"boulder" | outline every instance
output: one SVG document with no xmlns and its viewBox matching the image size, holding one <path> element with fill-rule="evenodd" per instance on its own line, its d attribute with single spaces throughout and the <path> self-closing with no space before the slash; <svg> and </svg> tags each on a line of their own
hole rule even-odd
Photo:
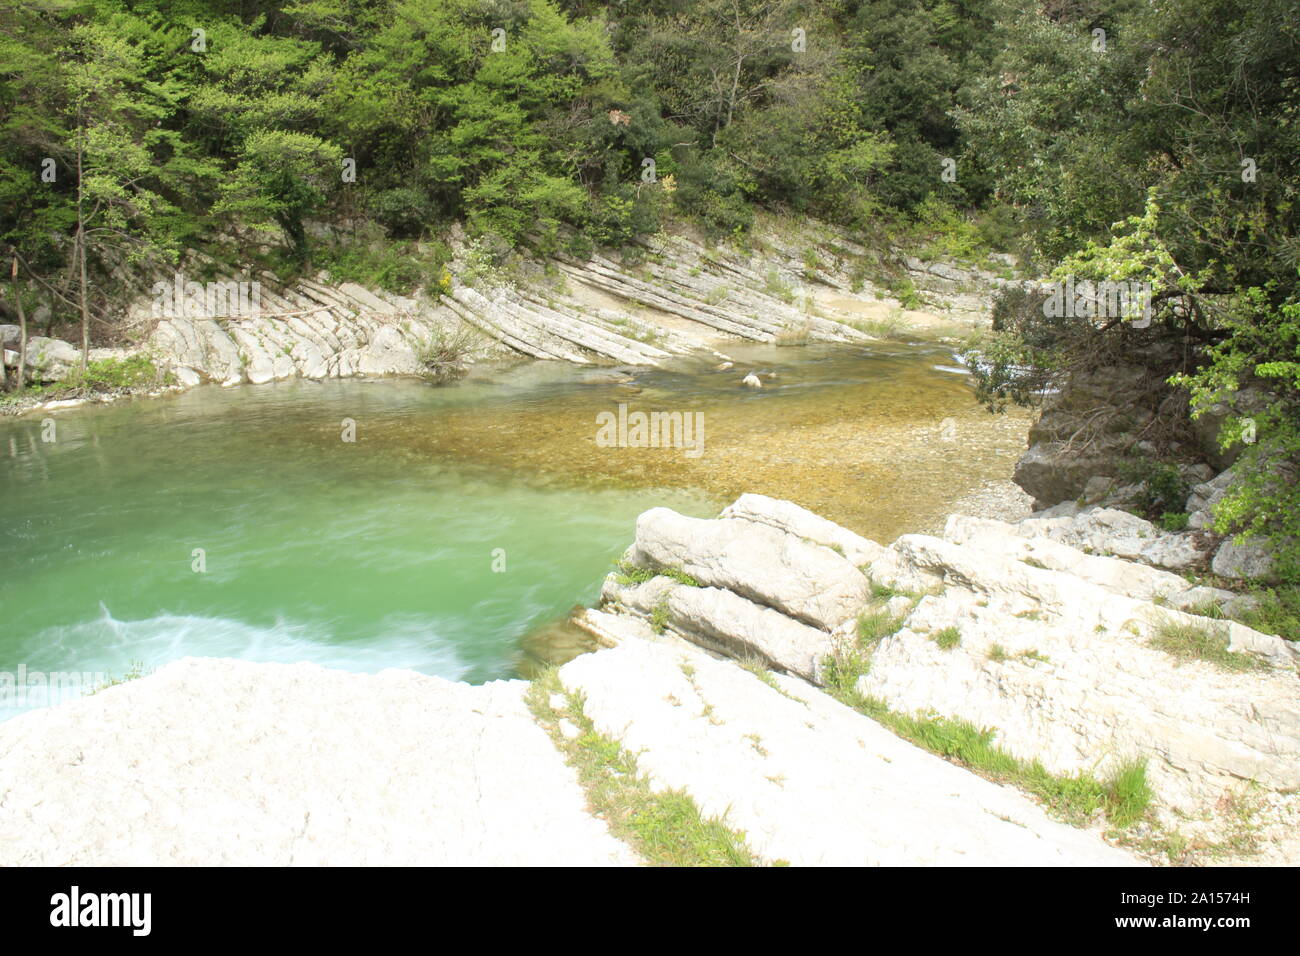
<svg viewBox="0 0 1300 956">
<path fill-rule="evenodd" d="M 1093 507 L 1031 516 L 1018 523 L 1021 533 L 1049 538 L 1088 553 L 1115 556 L 1173 570 L 1183 570 L 1203 564 L 1207 557 L 1200 538 L 1195 535 L 1167 532 L 1148 521 L 1130 513 L 1113 508 Z"/>
<path fill-rule="evenodd" d="M 81 352 L 65 341 L 41 336 L 29 338 L 26 354 L 26 364 L 40 379 L 48 381 L 63 381 L 81 360 Z"/>
<path fill-rule="evenodd" d="M 1220 446 L 1218 436 L 1224 422 L 1229 416 L 1244 415 L 1259 412 L 1269 404 L 1269 397 L 1264 390 L 1250 386 L 1241 389 L 1226 400 L 1207 407 L 1191 422 L 1200 452 L 1216 470 L 1228 469 L 1240 457 L 1243 447 L 1239 442 L 1225 449 Z"/>
<path fill-rule="evenodd" d="M 728 589 L 755 602 L 772 607 L 813 626 L 829 631 L 858 613 L 870 594 L 867 580 L 853 563 L 826 547 L 752 521 L 730 518 L 711 520 L 690 518 L 661 507 L 643 513 L 638 519 L 632 559 L 637 566 L 655 569 L 679 568 L 705 585 Z"/>
<path fill-rule="evenodd" d="M 1221 577 L 1234 579 L 1271 581 L 1274 575 L 1274 558 L 1266 542 L 1257 538 L 1248 539 L 1239 544 L 1230 538 L 1223 541 L 1214 555 L 1211 567 L 1212 572 Z"/>
<path fill-rule="evenodd" d="M 188 388 L 198 385 L 202 380 L 200 374 L 193 369 L 187 366 L 177 366 L 173 373 L 175 376 L 177 383 L 183 387 Z"/>
<path fill-rule="evenodd" d="M 755 659 L 764 666 L 795 675 L 819 685 L 822 663 L 835 649 L 834 639 L 827 632 L 792 619 L 777 610 L 757 604 L 730 591 L 714 587 L 699 588 L 681 584 L 662 576 L 633 587 L 619 586 L 612 575 L 606 582 L 602 597 L 648 617 L 658 612 L 664 616 L 664 623 L 686 639 L 705 648 L 742 661 Z"/>
<path fill-rule="evenodd" d="M 1133 627 L 1094 626 L 1082 613 L 1084 602 L 1022 606 L 1013 594 L 953 586 L 942 595 L 924 598 L 897 633 L 881 640 L 857 689 L 905 713 L 937 714 L 991 730 L 995 744 L 1024 760 L 1037 760 L 1054 773 L 1088 772 L 1103 778 L 1127 761 L 1143 758 L 1159 804 L 1191 811 L 1209 809 L 1248 779 L 1264 788 L 1288 791 L 1300 786 L 1300 710 L 1295 703 L 1300 686 L 1293 666 L 1245 673 L 1222 671 L 1207 663 L 1182 663 L 1150 643 L 1151 631 L 1142 625 L 1142 604 L 1101 592 L 1087 599 L 1102 608 L 1098 616 L 1114 623 L 1131 616 Z M 958 631 L 958 644 L 940 647 L 931 636 L 948 627 Z M 1055 574 L 1030 570 L 1025 577 Z"/>
<path fill-rule="evenodd" d="M 723 510 L 720 517 L 741 519 L 770 526 L 784 532 L 831 548 L 859 567 L 876 559 L 884 552 L 884 547 L 791 502 L 752 493 L 740 495 L 734 503 Z"/>
<path fill-rule="evenodd" d="M 1067 571 L 1059 571 L 926 535 L 910 534 L 901 536 L 891 547 L 894 565 L 921 574 L 932 592 L 953 587 L 994 597 L 1013 609 L 1011 613 L 1042 612 L 1067 618 L 1081 635 L 1111 631 L 1123 632 L 1146 641 L 1168 623 L 1203 628 L 1207 619 L 1171 608 L 1158 607 L 1148 600 L 1130 597 Z M 1297 651 L 1287 640 L 1255 631 L 1233 621 L 1218 621 L 1213 625 L 1223 633 L 1230 650 L 1256 655 L 1272 666 L 1294 671 Z M 885 561 L 879 561 L 870 568 L 874 578 Z"/>
<path fill-rule="evenodd" d="M 1096 454 L 1082 455 L 1053 442 L 1038 442 L 1031 445 L 1016 463 L 1013 481 L 1035 499 L 1036 507 L 1044 508 L 1060 502 L 1076 499 L 1083 494 L 1089 480 L 1098 474 L 1115 468 L 1123 456 L 1117 444 L 1110 454 Z"/>
<path fill-rule="evenodd" d="M 921 595 L 898 595 L 876 608 L 904 623 L 866 649 L 871 661 L 856 688 L 898 713 L 945 716 L 989 729 L 997 746 L 1059 774 L 1089 773 L 1103 779 L 1129 761 L 1145 760 L 1158 809 L 1213 814 L 1244 780 L 1255 780 L 1273 801 L 1300 787 L 1300 655 L 1290 642 L 1229 620 L 1192 613 L 1214 604 L 1224 613 L 1242 610 L 1245 600 L 1225 590 L 1192 585 L 1181 576 L 1107 551 L 1149 560 L 1153 545 L 1172 549 L 1191 536 L 1166 534 L 1141 518 L 1111 509 L 1075 507 L 1015 523 L 953 515 L 940 538 L 909 533 L 885 549 L 795 505 L 759 495 L 744 495 L 714 520 L 692 519 L 658 508 L 642 515 L 626 558 L 641 567 L 682 570 L 705 585 L 697 588 L 664 574 L 632 587 L 607 578 L 592 631 L 619 645 L 674 644 L 765 665 L 782 681 L 798 677 L 815 685 L 825 682 L 824 663 L 855 640 L 857 614 L 868 606 L 869 581 Z M 1235 659 L 1165 644 L 1198 632 L 1219 638 Z M 957 641 L 935 641 L 936 632 L 956 630 Z"/>
<path fill-rule="evenodd" d="M 995 520 L 953 515 L 947 520 L 943 537 L 953 543 L 970 546 L 999 556 L 1055 571 L 1067 572 L 1114 593 L 1147 601 L 1158 600 L 1179 608 L 1197 607 L 1209 603 L 1221 604 L 1233 597 L 1232 593 L 1219 589 L 1194 586 L 1177 574 L 1114 557 L 1084 551 L 1046 536 L 1034 533 L 1035 523 L 1024 521 L 1014 524 Z"/>
</svg>

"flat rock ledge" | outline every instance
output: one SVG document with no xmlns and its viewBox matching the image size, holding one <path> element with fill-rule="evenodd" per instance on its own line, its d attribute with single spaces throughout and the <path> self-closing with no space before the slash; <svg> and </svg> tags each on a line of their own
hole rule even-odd
<svg viewBox="0 0 1300 956">
<path fill-rule="evenodd" d="M 0 865 L 606 865 L 635 863 L 636 857 L 587 812 L 584 792 L 544 731 L 535 723 L 524 701 L 527 682 L 510 681 L 471 686 L 405 671 L 353 675 L 305 663 L 288 665 L 215 659 L 182 659 L 144 677 L 50 709 L 27 713 L 0 725 Z"/>
<path fill-rule="evenodd" d="M 559 671 L 563 685 L 584 695 L 584 711 L 598 730 L 637 755 L 638 765 L 657 789 L 683 789 L 703 811 L 744 832 L 749 847 L 762 859 L 800 865 L 931 865 L 1126 866 L 1136 861 L 1092 832 L 1052 820 L 1026 796 L 976 776 L 914 746 L 799 679 L 775 674 L 770 684 L 750 672 L 684 644 L 629 639 L 617 647 L 574 659 Z"/>
<path fill-rule="evenodd" d="M 0 726 L 0 865 L 636 865 L 641 861 L 590 812 L 575 773 L 527 709 L 522 680 L 471 686 L 397 670 L 364 676 L 311 666 L 184 658 L 148 676 L 51 709 L 22 715 Z M 708 813 L 739 829 L 761 860 L 796 864 L 1133 865 L 1134 859 L 1092 834 L 1054 821 L 1028 799 L 919 750 L 798 679 L 778 675 L 772 684 L 690 645 L 667 643 L 650 638 L 581 657 L 559 671 L 564 687 L 582 693 L 595 727 L 631 750 L 656 789 L 683 788 Z"/>
</svg>

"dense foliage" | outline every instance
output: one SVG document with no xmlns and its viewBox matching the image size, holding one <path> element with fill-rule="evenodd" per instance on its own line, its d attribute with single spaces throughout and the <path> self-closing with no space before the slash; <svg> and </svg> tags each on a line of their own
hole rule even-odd
<svg viewBox="0 0 1300 956">
<path fill-rule="evenodd" d="M 655 231 L 668 217 L 689 219 L 714 234 L 744 234 L 760 205 L 817 216 L 879 239 L 879 223 L 920 223 L 954 254 L 1014 229 L 1040 270 L 1105 280 L 1139 278 L 1153 285 L 1154 333 L 1129 340 L 1127 323 L 1036 323 L 1024 307 L 987 339 L 981 397 L 991 405 L 1029 400 L 1045 380 L 1083 359 L 1167 337 L 1184 345 L 1179 382 L 1204 409 L 1248 385 L 1267 385 L 1269 406 L 1250 419 L 1259 437 L 1247 452 L 1267 476 L 1300 455 L 1300 386 L 1296 385 L 1300 160 L 1300 23 L 1291 0 L 176 0 L 6 0 L 0 8 L 0 248 L 20 261 L 24 291 L 60 320 L 105 325 L 133 259 L 174 260 L 185 249 L 201 249 L 215 266 L 253 261 L 282 270 L 324 266 L 344 277 L 437 288 L 449 223 L 461 222 L 488 247 L 584 251 Z M 1224 508 L 1226 523 L 1276 535 L 1298 531 L 1294 492 L 1261 478 Z M 1248 426 L 1230 414 L 1225 439 Z"/>
<path fill-rule="evenodd" d="M 1051 374 L 1113 361 L 1117 350 L 1155 367 L 1174 351 L 1182 357 L 1170 382 L 1188 390 L 1193 414 L 1225 417 L 1220 440 L 1243 449 L 1242 480 L 1217 510 L 1218 528 L 1269 535 L 1279 550 L 1283 575 L 1300 575 L 1300 506 L 1295 479 L 1300 456 L 1300 343 L 1296 323 L 1300 291 L 1300 25 L 1291 0 L 1120 0 L 1111 3 L 1051 3 L 1041 16 L 997 25 L 1006 40 L 988 75 L 966 84 L 956 115 L 968 149 L 989 171 L 995 193 L 1019 209 L 1055 279 L 1145 280 L 1152 293 L 1151 330 L 1137 335 L 1130 316 L 1103 322 L 1063 323 L 1038 314 L 1028 328 L 1003 325 L 982 344 L 985 401 L 1023 400 L 1034 370 Z"/>
<path fill-rule="evenodd" d="M 0 12 L 0 241 L 17 248 L 27 266 L 75 306 L 69 269 L 83 228 L 92 271 L 106 272 L 126 258 L 263 238 L 293 262 L 332 254 L 313 245 L 313 223 L 335 223 L 388 242 L 435 237 L 453 220 L 508 242 L 553 240 L 561 224 L 575 227 L 585 242 L 617 243 L 657 228 L 664 214 L 692 218 L 714 231 L 746 230 L 756 204 L 776 204 L 859 226 L 883 209 L 908 210 L 935 194 L 958 204 L 983 197 L 979 182 L 940 180 L 941 160 L 959 156 L 961 135 L 949 113 L 964 76 L 987 67 L 992 46 L 993 0 L 817 3 L 794 0 L 653 0 L 606 3 L 504 0 L 9 0 Z"/>
</svg>

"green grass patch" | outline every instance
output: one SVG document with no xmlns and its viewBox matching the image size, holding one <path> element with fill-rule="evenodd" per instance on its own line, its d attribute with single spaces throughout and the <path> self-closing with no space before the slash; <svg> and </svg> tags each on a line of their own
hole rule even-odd
<svg viewBox="0 0 1300 956">
<path fill-rule="evenodd" d="M 1217 601 L 1210 600 L 1203 603 L 1184 608 L 1186 613 L 1218 620 L 1226 619 L 1226 615 L 1221 605 Z"/>
<path fill-rule="evenodd" d="M 920 310 L 925 303 L 911 278 L 903 278 L 890 285 L 889 290 L 897 300 L 902 308 L 908 310 Z"/>
<path fill-rule="evenodd" d="M 940 649 L 946 651 L 954 649 L 961 645 L 961 636 L 959 631 L 955 626 L 950 626 L 934 633 L 931 637 Z"/>
<path fill-rule="evenodd" d="M 807 706 L 806 702 L 788 693 L 776 680 L 772 672 L 768 667 L 767 662 L 756 656 L 751 655 L 737 661 L 741 667 L 752 674 L 772 689 L 783 696 L 802 705 Z"/>
<path fill-rule="evenodd" d="M 1210 663 L 1226 671 L 1241 672 L 1268 669 L 1267 663 L 1249 654 L 1229 650 L 1229 637 L 1224 628 L 1214 625 L 1200 625 L 1168 619 L 1159 624 L 1151 641 L 1151 646 L 1181 660 L 1198 660 Z"/>
<path fill-rule="evenodd" d="M 452 256 L 450 248 L 440 241 L 424 242 L 396 241 L 372 237 L 372 241 L 332 242 L 319 244 L 313 248 L 311 268 L 328 270 L 332 282 L 352 282 L 371 288 L 379 288 L 402 295 L 410 295 L 421 285 L 433 296 L 450 290 L 452 278 L 446 267 Z M 470 254 L 465 274 L 458 278 L 470 285 L 481 276 L 473 270 L 478 260 Z M 292 278 L 301 267 L 293 263 L 286 263 L 275 271 L 283 273 L 282 278 Z"/>
<path fill-rule="evenodd" d="M 900 596 L 905 597 L 915 602 L 925 596 L 924 592 L 912 591 L 883 584 L 869 578 L 872 602 L 881 603 Z"/>
<path fill-rule="evenodd" d="M 16 388 L 12 391 L 6 392 L 0 392 L 0 406 L 15 404 L 33 399 L 44 400 L 66 394 L 67 388 L 60 383 L 38 383 L 27 384 L 20 390 Z"/>
<path fill-rule="evenodd" d="M 1257 631 L 1282 637 L 1291 641 L 1300 641 L 1300 587 L 1292 586 L 1276 588 L 1261 588 L 1251 593 L 1259 601 L 1256 607 L 1239 615 L 1237 621 Z"/>
<path fill-rule="evenodd" d="M 808 325 L 799 326 L 785 325 L 776 335 L 774 343 L 777 347 L 791 347 L 808 345 L 812 331 Z"/>
<path fill-rule="evenodd" d="M 780 299 L 788 304 L 792 304 L 795 298 L 793 286 L 781 279 L 776 269 L 770 269 L 767 274 L 764 291 L 769 296 Z"/>
<path fill-rule="evenodd" d="M 862 613 L 858 620 L 858 636 L 860 643 L 864 646 L 873 646 L 884 638 L 897 632 L 903 621 L 902 617 L 893 616 L 883 609 L 872 609 Z"/>
<path fill-rule="evenodd" d="M 720 819 L 704 816 L 690 795 L 682 790 L 655 792 L 637 766 L 636 759 L 616 741 L 598 732 L 584 713 L 581 696 L 564 690 L 552 669 L 533 682 L 527 701 L 535 717 L 577 773 L 593 812 L 606 821 L 613 835 L 628 844 L 645 862 L 659 866 L 757 866 L 763 863 L 746 844 L 744 833 L 731 829 Z M 581 733 L 571 741 L 560 732 L 559 723 L 565 717 L 578 727 Z M 551 697 L 560 693 L 566 701 L 561 709 L 552 708 Z"/>
<path fill-rule="evenodd" d="M 845 324 L 867 335 L 877 339 L 897 341 L 909 338 L 911 330 L 909 325 L 900 312 L 896 314 L 892 313 L 886 316 L 877 318 L 857 318 L 846 321 Z"/>
<path fill-rule="evenodd" d="M 135 354 L 122 359 L 110 358 L 88 362 L 85 374 L 76 369 L 66 383 L 71 387 L 86 388 L 97 391 L 105 391 L 123 388 L 145 387 L 163 384 L 165 377 L 147 354 Z"/>
<path fill-rule="evenodd" d="M 828 685 L 828 690 L 846 704 L 878 722 L 905 739 L 995 782 L 1013 785 L 1037 797 L 1056 817 L 1079 827 L 1090 823 L 1100 811 L 1114 827 L 1124 829 L 1144 817 L 1153 796 L 1145 776 L 1145 761 L 1131 761 L 1121 766 L 1109 778 L 1101 779 L 1087 773 L 1067 775 L 1050 773 L 1039 761 L 1023 761 L 993 743 L 994 731 L 962 720 L 939 717 L 919 717 L 895 713 L 880 699 L 857 693 L 855 680 L 848 690 Z"/>
<path fill-rule="evenodd" d="M 639 585 L 659 576 L 667 577 L 678 583 L 693 587 L 702 587 L 700 582 L 679 568 L 648 569 L 639 567 L 621 559 L 616 564 L 616 579 L 621 585 L 628 586 Z"/>
<path fill-rule="evenodd" d="M 669 611 L 668 607 L 667 596 L 665 595 L 658 601 L 652 609 L 650 617 L 650 623 L 652 628 L 656 634 L 663 634 L 665 631 L 669 622 Z"/>
<path fill-rule="evenodd" d="M 46 400 L 84 396 L 88 392 L 111 392 L 124 389 L 161 387 L 172 383 L 174 379 L 172 375 L 159 369 L 149 355 L 140 353 L 122 358 L 108 358 L 88 362 L 85 372 L 75 365 L 64 381 L 27 384 L 22 390 L 9 393 L 0 398 L 0 405 L 35 398 Z"/>
</svg>

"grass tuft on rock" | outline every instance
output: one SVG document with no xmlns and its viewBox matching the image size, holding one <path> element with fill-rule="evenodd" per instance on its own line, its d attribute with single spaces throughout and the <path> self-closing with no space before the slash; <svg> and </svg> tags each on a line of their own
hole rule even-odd
<svg viewBox="0 0 1300 956">
<path fill-rule="evenodd" d="M 1055 816 L 1078 827 L 1090 824 L 1101 812 L 1117 830 L 1127 828 L 1146 816 L 1152 795 L 1145 776 L 1145 760 L 1129 761 L 1103 780 L 1086 773 L 1067 775 L 1050 773 L 1039 761 L 1023 761 L 994 743 L 995 730 L 979 727 L 967 721 L 937 716 L 910 716 L 892 711 L 883 700 L 860 693 L 857 680 L 869 670 L 869 653 L 858 647 L 825 660 L 826 692 L 907 740 L 995 782 L 1012 785 L 1038 798 Z"/>
<path fill-rule="evenodd" d="M 1256 605 L 1238 616 L 1238 620 L 1245 625 L 1263 633 L 1275 635 L 1294 642 L 1300 642 L 1300 586 L 1291 585 L 1272 588 L 1260 588 L 1251 592 L 1256 601 Z"/>
<path fill-rule="evenodd" d="M 617 581 L 624 586 L 639 585 L 659 576 L 667 577 L 678 583 L 693 587 L 702 587 L 701 583 L 683 570 L 679 568 L 649 569 L 636 566 L 625 560 L 620 559 L 616 564 Z"/>
<path fill-rule="evenodd" d="M 613 835 L 628 844 L 647 864 L 663 866 L 757 866 L 763 863 L 746 844 L 744 833 L 729 828 L 722 820 L 704 816 L 690 794 L 680 790 L 655 792 L 637 768 L 636 758 L 615 741 L 598 732 L 583 711 L 582 696 L 564 690 L 554 668 L 535 679 L 526 699 L 536 719 L 577 772 L 592 811 L 606 821 Z M 579 728 L 579 736 L 569 740 L 560 730 L 560 721 L 566 718 Z M 564 707 L 557 709 L 551 705 L 553 695 L 564 696 Z"/>
<path fill-rule="evenodd" d="M 1187 623 L 1169 618 L 1158 624 L 1151 646 L 1181 660 L 1198 660 L 1207 662 L 1227 671 L 1240 672 L 1268 669 L 1267 663 L 1249 654 L 1229 650 L 1229 638 L 1226 630 L 1218 626 Z"/>
<path fill-rule="evenodd" d="M 884 584 L 868 576 L 871 592 L 871 600 L 876 603 L 882 603 L 898 596 L 906 597 L 914 602 L 918 601 L 926 595 L 922 592 L 913 591 Z"/>
<path fill-rule="evenodd" d="M 142 661 L 132 660 L 127 669 L 121 676 L 107 675 L 104 681 L 92 689 L 89 693 L 94 694 L 109 688 L 149 675 L 152 671 L 146 668 Z"/>
<path fill-rule="evenodd" d="M 940 649 L 946 651 L 954 649 L 961 645 L 961 636 L 959 630 L 954 626 L 950 626 L 942 629 L 932 635 L 932 639 Z"/>
<path fill-rule="evenodd" d="M 873 609 L 861 614 L 858 621 L 858 636 L 863 645 L 875 645 L 885 638 L 895 633 L 903 623 L 903 618 L 891 615 L 885 609 Z"/>
</svg>

